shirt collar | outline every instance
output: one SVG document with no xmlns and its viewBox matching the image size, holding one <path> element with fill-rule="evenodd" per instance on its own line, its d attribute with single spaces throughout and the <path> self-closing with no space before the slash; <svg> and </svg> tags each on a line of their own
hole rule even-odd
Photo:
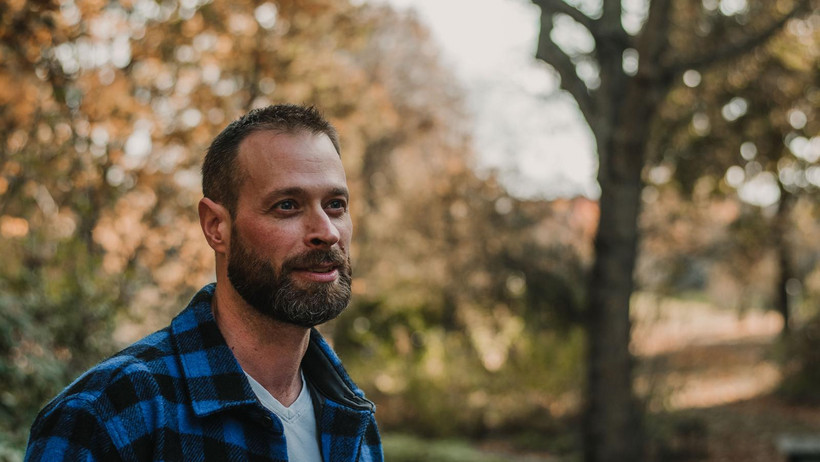
<svg viewBox="0 0 820 462">
<path fill-rule="evenodd" d="M 244 374 L 235 357 L 227 345 L 218 328 L 211 309 L 211 301 L 216 284 L 209 284 L 200 290 L 193 298 L 187 307 L 171 322 L 171 330 L 177 350 L 194 412 L 198 415 L 205 416 L 219 411 L 242 406 L 255 405 L 257 401 Z"/>
<path fill-rule="evenodd" d="M 326 341 L 316 329 L 312 329 L 309 344 L 302 365 L 307 380 L 324 396 L 336 402 L 360 411 L 373 412 L 376 406 L 364 397 L 364 393 L 355 384 L 347 373 L 338 357 Z"/>
<path fill-rule="evenodd" d="M 216 285 L 212 283 L 204 287 L 194 296 L 189 304 L 171 323 L 171 330 L 194 411 L 198 415 L 203 416 L 231 408 L 258 404 L 257 399 L 245 375 L 218 328 L 210 305 Z M 365 398 L 363 393 L 348 376 L 336 354 L 316 329 L 311 329 L 310 340 L 302 365 L 306 378 L 325 397 L 360 411 L 373 412 L 375 405 Z"/>
</svg>

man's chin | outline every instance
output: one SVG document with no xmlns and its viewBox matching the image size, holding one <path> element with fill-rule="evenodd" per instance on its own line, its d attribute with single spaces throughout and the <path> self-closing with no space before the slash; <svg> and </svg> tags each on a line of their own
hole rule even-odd
<svg viewBox="0 0 820 462">
<path fill-rule="evenodd" d="M 331 310 L 326 310 L 321 313 L 315 313 L 310 317 L 306 317 L 298 315 L 293 316 L 289 313 L 283 313 L 279 311 L 267 311 L 263 313 L 270 318 L 280 323 L 286 324 L 303 328 L 312 328 L 330 321 L 336 318 L 345 310 L 347 305 L 340 308 L 337 307 Z"/>
</svg>

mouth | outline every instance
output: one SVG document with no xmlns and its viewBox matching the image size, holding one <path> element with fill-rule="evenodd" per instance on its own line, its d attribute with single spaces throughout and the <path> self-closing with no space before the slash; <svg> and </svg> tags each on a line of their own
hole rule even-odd
<svg viewBox="0 0 820 462">
<path fill-rule="evenodd" d="M 339 249 L 331 249 L 329 250 L 313 250 L 287 260 L 283 265 L 283 269 L 291 274 L 294 280 L 301 281 L 307 283 L 332 283 L 339 280 L 342 273 L 347 271 L 347 258 Z"/>
<path fill-rule="evenodd" d="M 296 271 L 303 271 L 319 273 L 326 273 L 338 269 L 339 265 L 335 263 L 331 262 L 323 262 L 319 263 L 305 265 L 301 265 L 295 268 Z"/>
<path fill-rule="evenodd" d="M 293 274 L 301 278 L 314 282 L 334 282 L 338 277 L 339 272 L 337 265 L 328 263 L 329 264 L 324 264 L 294 269 Z"/>
</svg>

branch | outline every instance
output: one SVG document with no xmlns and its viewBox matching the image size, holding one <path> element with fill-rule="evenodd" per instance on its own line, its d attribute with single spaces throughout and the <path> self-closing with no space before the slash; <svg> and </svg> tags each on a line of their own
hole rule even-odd
<svg viewBox="0 0 820 462">
<path fill-rule="evenodd" d="M 542 9 L 542 15 L 565 14 L 586 28 L 594 38 L 597 49 L 600 44 L 614 42 L 623 48 L 631 46 L 631 39 L 621 25 L 620 8 L 620 0 L 607 0 L 604 5 L 604 14 L 599 19 L 594 19 L 588 16 L 577 8 L 570 5 L 561 0 L 530 0 Z M 613 18 L 611 13 L 608 13 L 607 9 L 612 10 L 617 8 L 618 14 Z"/>
<path fill-rule="evenodd" d="M 647 19 L 636 41 L 636 46 L 640 57 L 639 77 L 655 80 L 667 74 L 662 66 L 662 57 L 669 48 L 669 31 L 671 12 L 671 0 L 653 0 L 650 4 Z"/>
<path fill-rule="evenodd" d="M 604 43 L 613 42 L 622 50 L 628 47 L 632 46 L 632 38 L 624 29 L 622 23 L 622 4 L 621 0 L 604 0 L 602 8 L 603 8 L 601 17 L 595 20 L 595 28 L 591 30 L 596 40 L 596 44 L 600 45 Z M 651 4 L 656 0 L 651 0 Z"/>
<path fill-rule="evenodd" d="M 790 20 L 797 16 L 802 12 L 809 9 L 810 0 L 803 0 L 797 5 L 790 12 L 757 34 L 752 36 L 747 37 L 743 40 L 735 43 L 730 43 L 717 49 L 712 53 L 693 57 L 687 61 L 682 61 L 674 62 L 665 67 L 675 74 L 689 69 L 702 70 L 721 62 L 735 58 L 742 55 L 763 44 L 782 28 Z"/>
<path fill-rule="evenodd" d="M 623 7 L 622 4 L 622 0 L 603 0 L 601 21 L 604 21 L 611 24 L 621 24 L 621 19 Z"/>
<path fill-rule="evenodd" d="M 552 13 L 542 10 L 540 33 L 536 54 L 536 58 L 552 66 L 559 73 L 561 80 L 560 87 L 570 93 L 574 98 L 588 123 L 593 124 L 593 102 L 587 86 L 577 75 L 575 66 L 570 57 L 555 44 L 549 37 L 553 27 L 552 18 Z"/>
<path fill-rule="evenodd" d="M 640 37 L 641 47 L 639 51 L 647 56 L 641 56 L 641 60 L 645 59 L 651 62 L 658 62 L 668 46 L 669 42 L 669 34 L 671 11 L 671 0 L 653 0 L 650 5 L 648 16 Z"/>
<path fill-rule="evenodd" d="M 542 19 L 544 15 L 563 14 L 568 16 L 585 27 L 595 36 L 596 29 L 596 24 L 594 20 L 578 9 L 566 3 L 562 0 L 530 0 L 542 9 Z"/>
</svg>

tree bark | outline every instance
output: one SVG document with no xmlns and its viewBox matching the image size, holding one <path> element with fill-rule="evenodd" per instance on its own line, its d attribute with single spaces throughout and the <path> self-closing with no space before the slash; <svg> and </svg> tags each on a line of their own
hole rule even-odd
<svg viewBox="0 0 820 462">
<path fill-rule="evenodd" d="M 598 138 L 600 158 L 608 160 L 599 169 L 598 179 L 601 189 L 600 220 L 595 242 L 596 257 L 589 280 L 589 303 L 587 308 L 588 360 L 584 439 L 585 462 L 641 461 L 644 454 L 644 435 L 642 425 L 642 410 L 632 388 L 633 358 L 629 350 L 631 327 L 629 307 L 634 285 L 633 278 L 639 237 L 638 222 L 641 206 L 640 196 L 643 186 L 641 176 L 649 135 L 650 117 L 654 110 L 654 103 L 639 83 L 634 80 L 629 83 L 628 96 L 619 102 L 616 116 L 608 129 L 599 129 L 598 133 L 609 134 L 607 138 Z"/>
<path fill-rule="evenodd" d="M 588 26 L 596 41 L 595 58 L 600 68 L 600 87 L 591 92 L 578 78 L 570 59 L 551 42 L 552 15 L 558 13 L 569 14 L 578 21 L 578 14 L 568 12 L 566 3 L 561 7 L 553 0 L 534 0 L 542 9 L 541 34 L 536 56 L 554 66 L 561 76 L 561 87 L 573 95 L 596 138 L 599 161 L 598 181 L 601 188 L 600 221 L 595 240 L 596 255 L 589 281 L 586 316 L 587 346 L 587 377 L 583 426 L 584 461 L 589 462 L 643 461 L 644 445 L 641 410 L 634 395 L 632 385 L 633 360 L 629 350 L 631 327 L 629 312 L 638 239 L 638 217 L 640 210 L 641 176 L 651 121 L 657 102 L 657 76 L 645 70 L 637 76 L 627 76 L 622 70 L 622 56 L 625 49 L 631 46 L 630 39 L 622 29 L 620 2 L 605 2 L 603 15 L 593 22 L 577 21 Z M 645 57 L 658 52 L 644 49 Z"/>
<path fill-rule="evenodd" d="M 787 233 L 790 221 L 789 218 L 792 208 L 793 196 L 781 188 L 781 197 L 778 205 L 777 212 L 774 218 L 775 222 L 773 225 L 774 231 L 774 244 L 778 259 L 778 267 L 779 273 L 777 282 L 775 302 L 775 308 L 781 315 L 783 319 L 783 327 L 780 335 L 785 337 L 789 335 L 790 331 L 790 320 L 791 316 L 790 301 L 790 297 L 788 293 L 788 283 L 794 276 L 790 251 L 788 243 Z"/>
</svg>

